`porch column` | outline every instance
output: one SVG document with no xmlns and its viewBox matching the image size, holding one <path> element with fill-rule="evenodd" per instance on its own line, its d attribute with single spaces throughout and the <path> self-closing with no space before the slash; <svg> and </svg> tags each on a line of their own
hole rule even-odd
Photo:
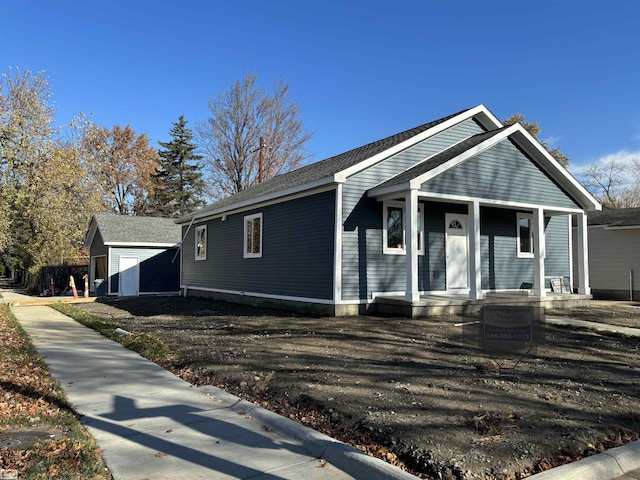
<svg viewBox="0 0 640 480">
<path fill-rule="evenodd" d="M 544 216 L 544 210 L 539 208 L 534 210 L 533 215 L 533 221 L 534 257 L 534 294 L 537 296 L 542 297 L 546 296 L 545 279 L 545 270 L 544 266 L 545 254 Z"/>
<path fill-rule="evenodd" d="M 413 189 L 408 191 L 405 198 L 406 214 L 406 263 L 406 300 L 412 302 L 416 301 L 420 299 L 418 284 L 418 194 L 417 190 Z"/>
<path fill-rule="evenodd" d="M 469 238 L 469 269 L 470 291 L 470 299 L 475 300 L 479 300 L 483 298 L 483 293 L 481 289 L 481 266 L 480 243 L 480 207 L 479 202 L 475 201 L 469 204 L 468 226 Z"/>
<path fill-rule="evenodd" d="M 578 294 L 590 295 L 590 287 L 588 261 L 588 242 L 587 215 L 583 212 L 577 214 L 577 260 L 576 258 L 578 269 Z"/>
</svg>

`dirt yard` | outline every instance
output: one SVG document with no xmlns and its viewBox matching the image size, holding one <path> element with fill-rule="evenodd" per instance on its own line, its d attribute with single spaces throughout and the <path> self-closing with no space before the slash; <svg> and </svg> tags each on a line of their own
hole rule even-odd
<svg viewBox="0 0 640 480">
<path fill-rule="evenodd" d="M 516 479 L 639 438 L 640 430 L 640 338 L 628 338 L 542 325 L 539 346 L 529 353 L 498 354 L 481 350 L 478 325 L 455 326 L 476 319 L 447 316 L 419 319 L 365 317 L 313 318 L 199 299 L 169 298 L 135 298 L 80 305 L 83 309 L 116 320 L 121 327 L 132 332 L 146 332 L 159 337 L 176 353 L 164 365 L 195 384 L 213 384 L 329 433 L 406 468 L 423 478 L 460 479 Z M 606 305 L 566 313 L 588 320 L 640 327 L 640 305 Z"/>
</svg>

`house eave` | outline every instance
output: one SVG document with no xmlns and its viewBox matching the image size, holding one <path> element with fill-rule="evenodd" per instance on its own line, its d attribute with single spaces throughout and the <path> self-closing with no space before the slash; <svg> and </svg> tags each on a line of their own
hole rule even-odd
<svg viewBox="0 0 640 480">
<path fill-rule="evenodd" d="M 195 222 L 229 213 L 229 212 L 248 209 L 248 208 L 286 197 L 302 193 L 307 191 L 312 192 L 313 190 L 334 184 L 343 183 L 341 180 L 336 178 L 336 174 L 315 181 L 282 190 L 258 197 L 239 202 L 234 203 L 215 209 L 197 212 L 176 219 L 175 224 L 184 225 L 193 221 Z"/>
<path fill-rule="evenodd" d="M 335 177 L 343 183 L 349 177 L 371 166 L 380 161 L 406 149 L 439 133 L 457 124 L 469 119 L 474 118 L 481 123 L 481 125 L 489 130 L 502 127 L 502 123 L 491 113 L 487 107 L 482 104 L 465 111 L 446 121 L 432 127 L 388 149 L 358 163 L 336 174 Z"/>
<path fill-rule="evenodd" d="M 180 247 L 181 243 L 180 242 L 174 243 L 168 243 L 146 242 L 131 242 L 113 241 L 108 242 L 104 242 L 104 246 L 115 247 L 140 247 L 163 248 L 176 248 Z"/>
<path fill-rule="evenodd" d="M 518 123 L 518 128 L 510 138 L 521 148 L 533 156 L 537 157 L 536 162 L 553 178 L 575 198 L 586 211 L 597 211 L 602 210 L 602 206 L 570 172 L 565 168 L 536 140 Z"/>
</svg>

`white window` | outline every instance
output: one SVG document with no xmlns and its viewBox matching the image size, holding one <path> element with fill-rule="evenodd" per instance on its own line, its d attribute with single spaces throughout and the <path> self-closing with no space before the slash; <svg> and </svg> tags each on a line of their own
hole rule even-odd
<svg viewBox="0 0 640 480">
<path fill-rule="evenodd" d="M 407 213 L 403 202 L 389 201 L 383 203 L 383 254 L 406 254 L 405 236 Z M 418 254 L 424 254 L 424 225 L 423 204 L 418 204 Z"/>
<path fill-rule="evenodd" d="M 257 258 L 262 257 L 262 213 L 251 215 L 244 217 L 244 258 Z"/>
<path fill-rule="evenodd" d="M 195 260 L 206 260 L 207 250 L 207 229 L 206 225 L 195 228 Z"/>
<path fill-rule="evenodd" d="M 533 241 L 533 217 L 531 214 L 519 213 L 517 215 L 517 256 L 520 258 L 531 258 L 534 256 Z"/>
</svg>

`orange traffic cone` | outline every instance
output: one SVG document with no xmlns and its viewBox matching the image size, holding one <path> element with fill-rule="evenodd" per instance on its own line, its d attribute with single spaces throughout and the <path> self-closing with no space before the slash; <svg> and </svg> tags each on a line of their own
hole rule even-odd
<svg viewBox="0 0 640 480">
<path fill-rule="evenodd" d="M 75 299 L 79 298 L 77 292 L 73 275 L 70 275 L 70 285 L 72 289 L 73 293 Z"/>
</svg>

